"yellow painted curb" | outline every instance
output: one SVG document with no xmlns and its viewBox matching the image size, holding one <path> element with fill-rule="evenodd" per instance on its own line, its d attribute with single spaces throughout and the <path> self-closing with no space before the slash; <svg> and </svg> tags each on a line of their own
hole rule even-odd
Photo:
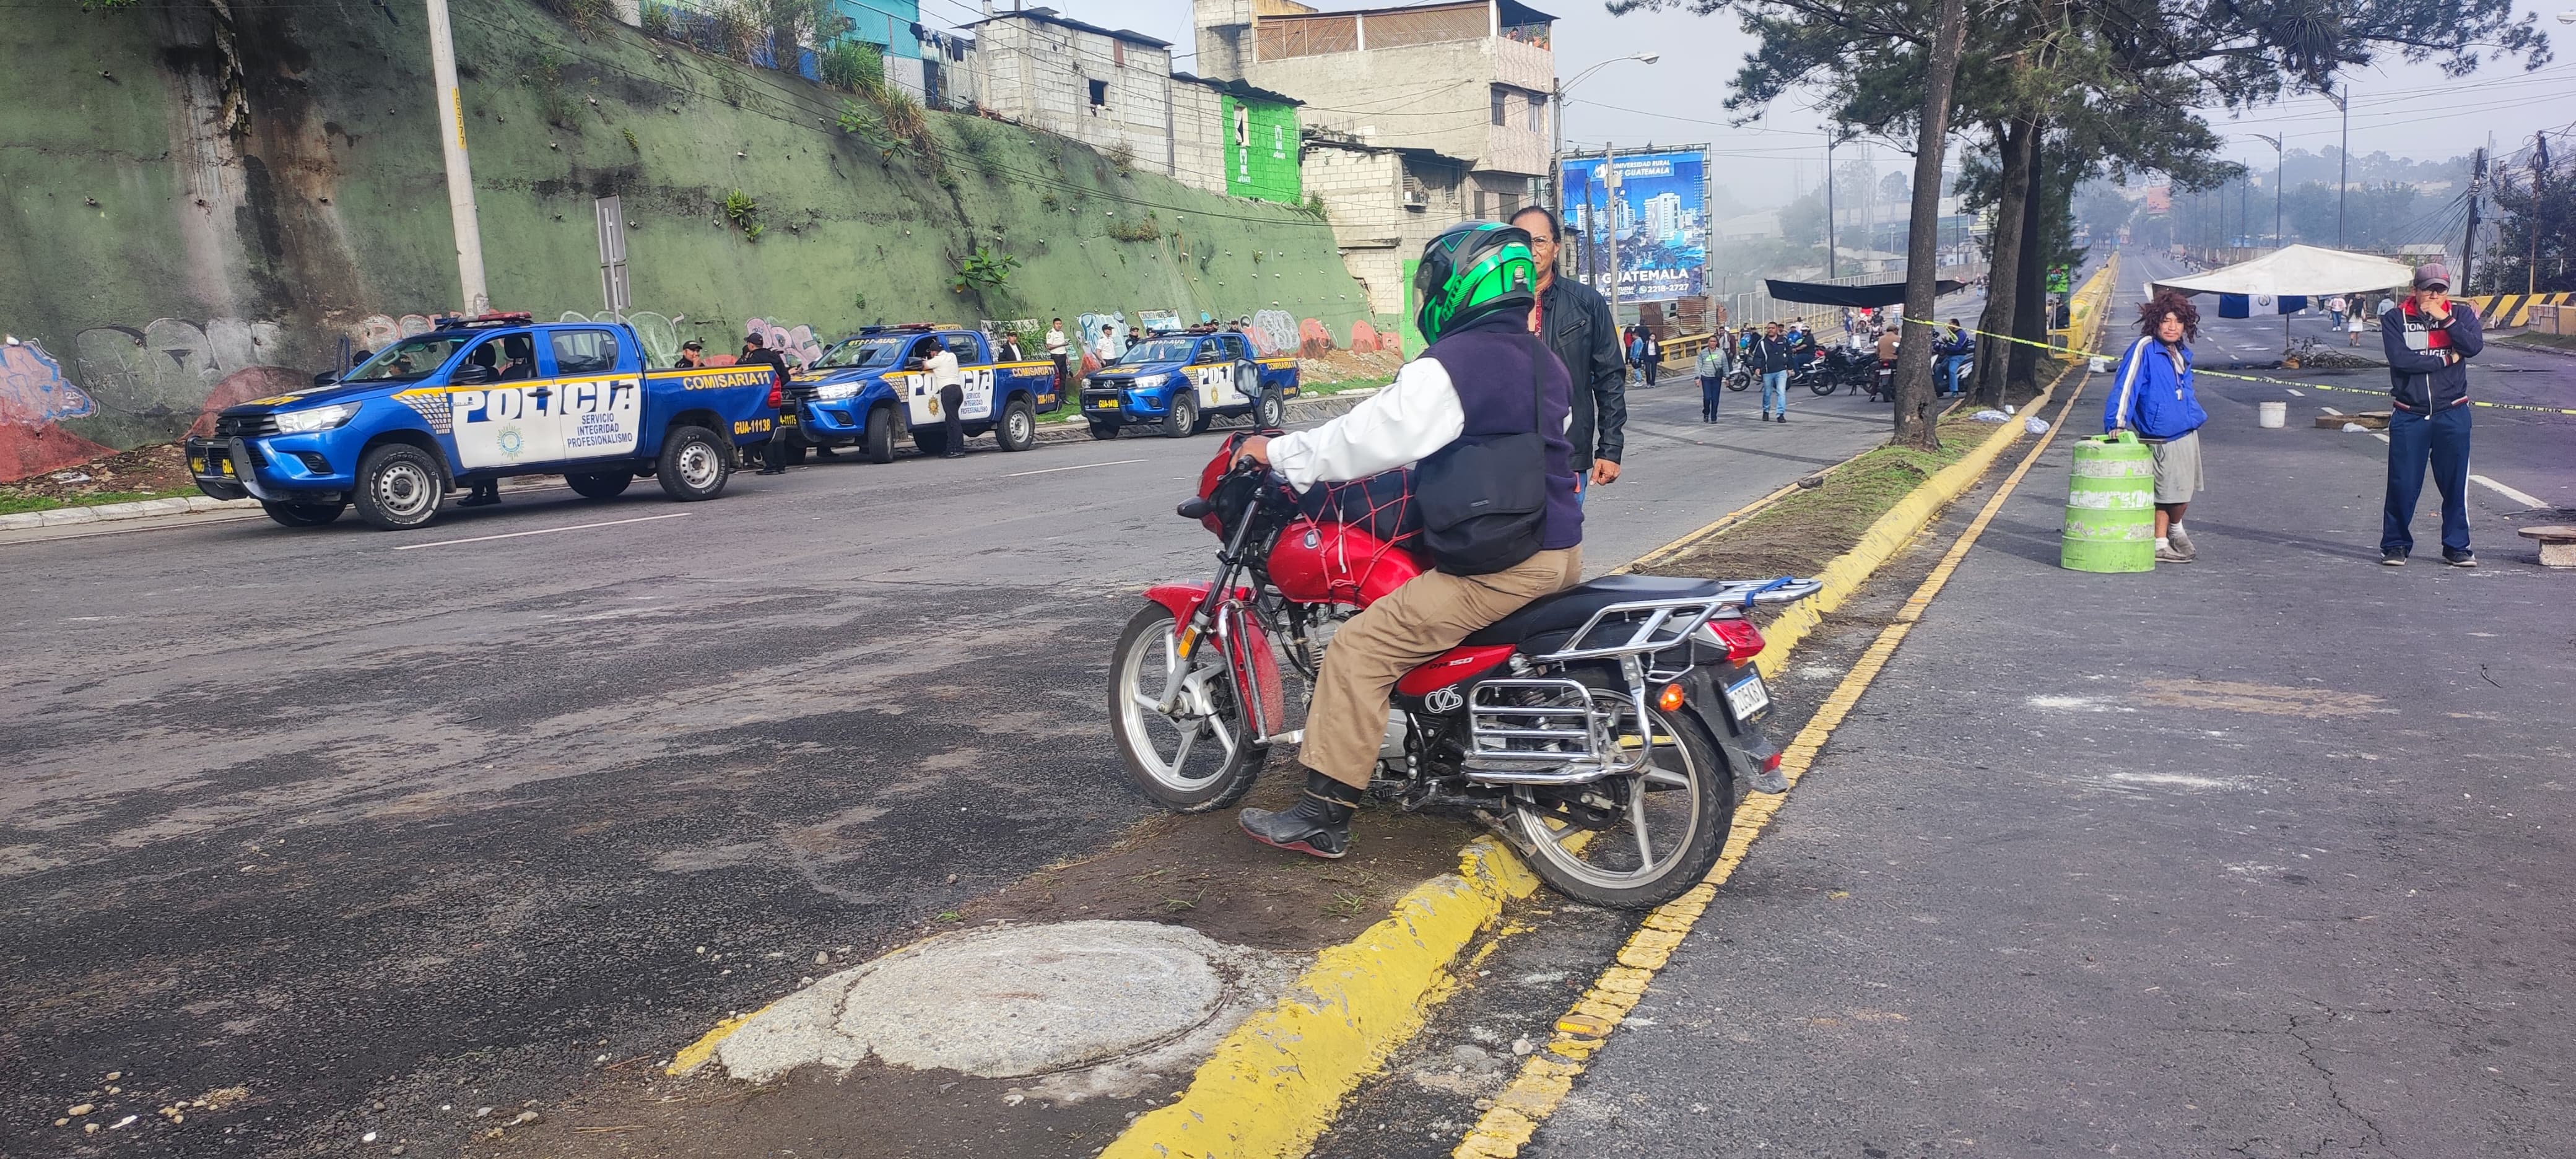
<svg viewBox="0 0 2576 1159">
<path fill-rule="evenodd" d="M 1533 894 L 1540 882 L 1509 850 L 1488 837 L 1471 843 L 1461 856 L 1460 871 L 1417 886 L 1382 920 L 1348 943 L 1324 949 L 1278 1004 L 1237 1027 L 1197 1071 L 1182 1098 L 1141 1116 L 1102 1153 L 1102 1159 L 1287 1159 L 1304 1154 L 1333 1117 L 1343 1098 L 1421 1027 L 1429 1005 L 1450 984 L 1449 963 L 1500 916 L 1504 902 Z"/>
<path fill-rule="evenodd" d="M 1453 1159 L 1513 1159 L 1568 1096 L 1592 1055 L 1599 1051 L 1706 911 L 1718 885 L 1726 881 L 1749 853 L 1749 847 L 1788 800 L 1784 794 L 1753 794 L 1739 806 L 1727 844 L 1707 879 L 1679 898 L 1651 912 L 1589 989 L 1558 1022 L 1548 1044 L 1534 1053 L 1452 1152 Z M 2080 378 L 2075 395 L 2059 410 L 2058 426 L 2040 439 L 1784 750 L 1780 769 L 1792 790 L 1921 616 L 2064 423 L 2083 387 Z M 2037 411 L 2056 384 L 2027 409 Z"/>
<path fill-rule="evenodd" d="M 1936 473 L 1883 514 L 1867 528 L 1852 549 L 1832 559 L 1815 577 L 1825 585 L 1817 594 L 1792 605 L 1763 628 L 1767 648 L 1754 661 L 1765 678 L 1773 677 L 1785 664 L 1790 651 L 1830 613 L 1838 609 L 1881 566 L 1930 523 L 1933 517 L 1976 483 L 2006 449 L 2019 438 L 2024 428 L 2020 417 L 2040 412 L 2066 377 L 2085 365 L 2079 357 L 2011 420 L 1999 425 L 1978 447 Z M 2116 274 L 2117 256 L 2086 283 L 2089 294 L 2097 282 L 2106 288 Z M 2092 321 L 2097 332 L 2101 320 L 2098 315 Z"/>
<path fill-rule="evenodd" d="M 666 1075 L 679 1076 L 691 1073 L 712 1059 L 720 1044 L 769 1007 L 765 1004 L 761 1009 L 725 1019 L 694 1042 L 675 1053 L 671 1063 L 665 1070 Z"/>
</svg>

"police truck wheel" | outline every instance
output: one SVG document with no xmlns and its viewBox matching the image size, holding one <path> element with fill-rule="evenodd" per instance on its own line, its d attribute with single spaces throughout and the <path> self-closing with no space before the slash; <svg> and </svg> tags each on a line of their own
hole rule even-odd
<svg viewBox="0 0 2576 1159">
<path fill-rule="evenodd" d="M 866 422 L 864 442 L 865 453 L 870 462 L 878 464 L 892 463 L 895 456 L 895 449 L 892 410 L 888 407 L 879 406 L 870 411 Z"/>
<path fill-rule="evenodd" d="M 1092 421 L 1087 425 L 1091 437 L 1096 440 L 1109 440 L 1117 438 L 1119 434 L 1119 426 L 1114 424 Z"/>
<path fill-rule="evenodd" d="M 598 472 L 570 473 L 565 475 L 566 483 L 578 494 L 588 499 L 601 500 L 615 498 L 624 492 L 634 479 L 633 472 L 626 470 Z"/>
<path fill-rule="evenodd" d="M 1254 415 L 1254 425 L 1259 429 L 1278 429 L 1284 425 L 1284 403 L 1277 394 L 1264 391 L 1256 405 Z"/>
<path fill-rule="evenodd" d="M 1036 419 L 1033 401 L 1024 395 L 1016 397 L 1009 403 L 997 428 L 997 442 L 1002 450 L 1013 452 L 1031 450 L 1036 444 Z"/>
<path fill-rule="evenodd" d="M 666 437 L 657 464 L 657 481 L 667 496 L 675 501 L 689 502 L 713 499 L 721 492 L 729 478 L 732 466 L 726 446 L 713 431 L 693 425 L 674 428 Z"/>
<path fill-rule="evenodd" d="M 421 526 L 434 518 L 440 506 L 444 484 L 440 465 L 429 453 L 409 444 L 387 443 L 370 450 L 362 457 L 357 472 L 356 506 L 361 517 L 380 530 L 396 530 Z"/>
<path fill-rule="evenodd" d="M 283 526 L 294 528 L 314 527 L 329 524 L 341 516 L 348 506 L 345 502 L 307 503 L 277 502 L 262 502 L 263 509 L 272 520 Z"/>
<path fill-rule="evenodd" d="M 914 446 L 922 455 L 934 457 L 944 454 L 949 447 L 945 428 L 915 429 L 911 437 Z"/>
<path fill-rule="evenodd" d="M 1166 416 L 1163 433 L 1168 438 L 1183 438 L 1197 433 L 1200 428 L 1197 407 L 1192 399 L 1184 395 L 1174 397 Z"/>
</svg>

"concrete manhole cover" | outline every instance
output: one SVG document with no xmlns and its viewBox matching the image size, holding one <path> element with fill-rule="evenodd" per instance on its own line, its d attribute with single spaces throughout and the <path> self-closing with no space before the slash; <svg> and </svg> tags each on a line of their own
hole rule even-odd
<svg viewBox="0 0 2576 1159">
<path fill-rule="evenodd" d="M 1191 929 L 1143 922 L 1087 921 L 971 931 L 939 937 L 823 979 L 756 1015 L 718 1047 L 717 1056 L 735 1077 L 762 1082 L 807 1063 L 847 1068 L 871 1057 L 917 1069 L 947 1069 L 993 1078 L 1031 1076 L 1129 1059 L 1167 1068 L 1206 1052 L 1243 1017 L 1274 1000 L 1298 964 L 1285 956 L 1216 942 Z"/>
</svg>

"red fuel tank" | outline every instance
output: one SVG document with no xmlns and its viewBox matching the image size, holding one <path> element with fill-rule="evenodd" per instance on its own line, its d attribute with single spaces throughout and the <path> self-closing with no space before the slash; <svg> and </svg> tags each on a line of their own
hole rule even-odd
<svg viewBox="0 0 2576 1159">
<path fill-rule="evenodd" d="M 1305 603 L 1340 603 L 1364 608 L 1422 572 L 1422 566 L 1406 551 L 1387 543 L 1363 528 L 1338 523 L 1322 524 L 1301 518 L 1289 524 L 1280 535 L 1267 563 L 1270 579 L 1289 600 Z"/>
</svg>

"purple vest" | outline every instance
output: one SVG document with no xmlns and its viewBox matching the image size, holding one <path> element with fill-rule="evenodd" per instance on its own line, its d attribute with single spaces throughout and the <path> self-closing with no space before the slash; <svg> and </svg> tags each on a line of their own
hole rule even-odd
<svg viewBox="0 0 2576 1159">
<path fill-rule="evenodd" d="M 1541 546 L 1545 551 L 1574 547 L 1581 543 L 1582 509 L 1570 460 L 1571 445 L 1565 433 L 1570 413 L 1570 378 L 1562 362 L 1527 331 L 1521 315 L 1506 311 L 1439 339 L 1425 351 L 1425 356 L 1437 360 L 1448 374 L 1466 416 L 1459 442 L 1478 443 L 1531 431 L 1532 373 L 1535 362 L 1542 404 L 1539 427 L 1544 443 L 1548 485 Z"/>
</svg>

